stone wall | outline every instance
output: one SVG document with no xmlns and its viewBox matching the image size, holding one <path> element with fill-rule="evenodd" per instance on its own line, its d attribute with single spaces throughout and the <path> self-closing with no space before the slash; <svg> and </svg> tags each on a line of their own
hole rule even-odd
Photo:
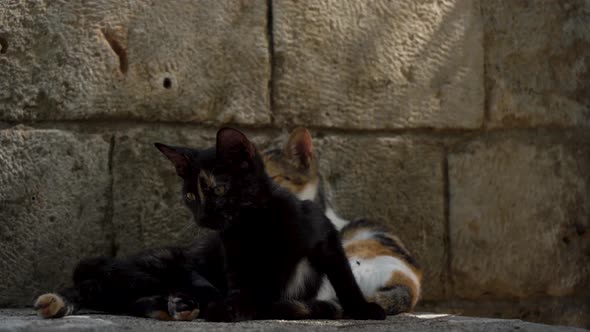
<svg viewBox="0 0 590 332">
<path fill-rule="evenodd" d="M 191 223 L 179 200 L 179 182 L 166 160 L 152 146 L 153 141 L 198 146 L 211 145 L 216 128 L 226 123 L 243 129 L 260 144 L 297 125 L 307 126 L 315 137 L 334 205 L 345 218 L 371 217 L 392 225 L 426 269 L 422 310 L 440 310 L 500 317 L 515 317 L 546 322 L 590 326 L 590 42 L 590 2 L 583 0 L 549 1 L 504 0 L 390 1 L 325 0 L 319 1 L 273 0 L 127 1 L 43 1 L 9 0 L 0 3 L 0 306 L 29 305 L 37 292 L 54 289 L 67 282 L 76 260 L 91 255 L 125 255 L 146 247 L 188 241 L 200 231 Z"/>
</svg>

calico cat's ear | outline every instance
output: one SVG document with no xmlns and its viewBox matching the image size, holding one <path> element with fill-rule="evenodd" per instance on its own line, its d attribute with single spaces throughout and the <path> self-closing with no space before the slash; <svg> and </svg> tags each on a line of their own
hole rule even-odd
<svg viewBox="0 0 590 332">
<path fill-rule="evenodd" d="M 189 171 L 190 163 L 187 155 L 179 150 L 182 150 L 176 147 L 170 146 L 160 143 L 154 143 L 155 147 L 163 153 L 174 165 L 177 173 L 180 177 L 184 178 L 188 175 Z"/>
<path fill-rule="evenodd" d="M 236 129 L 226 127 L 221 129 L 217 132 L 216 149 L 217 157 L 219 158 L 229 165 L 243 167 L 249 165 L 252 161 L 256 153 L 256 150 L 254 146 L 243 133 Z"/>
<path fill-rule="evenodd" d="M 301 168 L 305 169 L 309 168 L 311 164 L 311 160 L 313 156 L 313 148 L 312 139 L 311 135 L 307 129 L 302 127 L 298 127 L 292 131 L 290 135 L 287 143 L 284 149 L 284 153 L 288 158 L 292 160 Z"/>
</svg>

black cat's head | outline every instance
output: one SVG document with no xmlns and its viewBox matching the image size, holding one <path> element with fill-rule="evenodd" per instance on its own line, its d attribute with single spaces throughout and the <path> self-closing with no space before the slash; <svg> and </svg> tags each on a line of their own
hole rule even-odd
<svg viewBox="0 0 590 332">
<path fill-rule="evenodd" d="M 174 164 L 177 174 L 183 179 L 183 200 L 193 215 L 196 222 L 201 226 L 217 230 L 227 228 L 243 210 L 255 204 L 261 199 L 261 191 L 269 182 L 264 170 L 264 165 L 255 147 L 240 131 L 230 128 L 222 128 L 217 133 L 216 146 L 208 149 L 201 150 L 183 147 L 175 147 L 155 142 L 155 146 Z"/>
</svg>

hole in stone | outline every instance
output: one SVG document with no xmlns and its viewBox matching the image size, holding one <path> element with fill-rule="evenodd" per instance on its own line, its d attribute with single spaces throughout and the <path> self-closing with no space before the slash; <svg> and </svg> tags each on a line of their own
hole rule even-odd
<svg viewBox="0 0 590 332">
<path fill-rule="evenodd" d="M 35 195 L 34 197 L 33 195 L 31 198 L 32 201 L 35 201 L 36 199 Z"/>
<path fill-rule="evenodd" d="M 570 241 L 568 237 L 563 237 L 562 239 L 563 243 L 565 243 L 567 246 L 570 242 Z"/>
<path fill-rule="evenodd" d="M 163 87 L 167 89 L 170 89 L 172 86 L 172 82 L 170 78 L 166 77 L 165 79 L 164 77 L 163 83 Z"/>
<path fill-rule="evenodd" d="M 128 61 L 127 54 L 125 49 L 117 39 L 115 39 L 114 32 L 106 30 L 102 30 L 103 35 L 106 40 L 109 44 L 114 53 L 116 54 L 119 59 L 119 68 L 122 74 L 126 74 L 128 70 Z"/>
<path fill-rule="evenodd" d="M 3 54 L 7 52 L 8 46 L 8 42 L 6 38 L 1 36 L 0 37 L 0 53 Z"/>
</svg>

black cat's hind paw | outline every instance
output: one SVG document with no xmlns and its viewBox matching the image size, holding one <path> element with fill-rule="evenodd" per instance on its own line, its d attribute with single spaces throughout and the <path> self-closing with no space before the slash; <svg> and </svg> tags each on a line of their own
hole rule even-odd
<svg viewBox="0 0 590 332">
<path fill-rule="evenodd" d="M 168 313 L 174 320 L 179 321 L 191 321 L 198 317 L 200 311 L 198 303 L 187 297 L 180 295 L 174 295 L 168 297 Z"/>
<path fill-rule="evenodd" d="M 37 311 L 38 315 L 44 318 L 61 318 L 67 314 L 67 307 L 65 302 L 62 297 L 57 294 L 51 293 L 40 295 L 35 302 L 33 307 Z"/>
<path fill-rule="evenodd" d="M 386 313 L 382 307 L 375 303 L 368 302 L 364 305 L 360 307 L 355 308 L 349 312 L 345 313 L 353 319 L 360 320 L 384 320 L 386 317 Z"/>
</svg>

